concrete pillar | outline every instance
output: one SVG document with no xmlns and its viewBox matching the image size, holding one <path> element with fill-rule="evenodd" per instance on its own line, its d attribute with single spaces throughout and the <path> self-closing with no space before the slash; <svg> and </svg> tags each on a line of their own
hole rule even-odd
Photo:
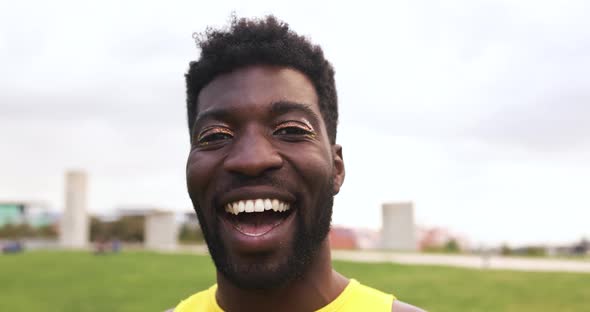
<svg viewBox="0 0 590 312">
<path fill-rule="evenodd" d="M 176 223 L 174 212 L 154 212 L 146 215 L 145 228 L 145 249 L 162 250 L 174 250 L 177 246 L 178 227 Z"/>
<path fill-rule="evenodd" d="M 381 247 L 384 249 L 398 250 L 413 251 L 417 250 L 417 246 L 414 219 L 413 203 L 409 202 L 404 202 L 400 203 L 387 203 L 382 205 L 382 220 L 381 243 Z"/>
<path fill-rule="evenodd" d="M 64 248 L 85 248 L 88 246 L 89 234 L 89 226 L 87 210 L 87 176 L 85 172 L 81 171 L 68 171 L 65 177 L 65 208 L 61 219 L 60 236 L 60 245 Z"/>
</svg>

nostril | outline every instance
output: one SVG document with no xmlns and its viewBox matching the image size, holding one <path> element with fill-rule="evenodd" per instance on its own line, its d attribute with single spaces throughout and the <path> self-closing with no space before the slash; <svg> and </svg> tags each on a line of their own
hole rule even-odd
<svg viewBox="0 0 590 312">
<path fill-rule="evenodd" d="M 237 173 L 250 176 L 257 176 L 268 170 L 276 169 L 281 167 L 283 163 L 283 160 L 280 154 L 268 143 L 262 142 L 258 142 L 258 144 L 247 146 L 244 144 L 235 144 L 224 162 L 224 166 L 226 170 Z"/>
</svg>

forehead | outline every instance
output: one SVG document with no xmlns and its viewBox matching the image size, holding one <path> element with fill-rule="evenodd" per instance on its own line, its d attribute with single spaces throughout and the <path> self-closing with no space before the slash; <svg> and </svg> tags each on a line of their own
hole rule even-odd
<svg viewBox="0 0 590 312">
<path fill-rule="evenodd" d="M 273 102 L 286 101 L 306 104 L 320 116 L 317 93 L 311 81 L 302 73 L 291 68 L 265 65 L 257 65 L 243 68 L 218 76 L 201 90 L 198 99 L 198 112 L 202 112 L 214 107 L 227 106 L 238 109 L 242 107 L 254 110 L 261 110 L 268 109 Z"/>
</svg>

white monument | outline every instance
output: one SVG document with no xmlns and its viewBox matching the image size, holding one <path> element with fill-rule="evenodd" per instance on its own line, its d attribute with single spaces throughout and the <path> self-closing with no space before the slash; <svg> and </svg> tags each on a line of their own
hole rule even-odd
<svg viewBox="0 0 590 312">
<path fill-rule="evenodd" d="M 381 247 L 384 249 L 396 250 L 413 251 L 417 250 L 417 246 L 414 219 L 413 206 L 413 202 L 403 202 L 399 203 L 385 203 L 382 207 L 382 219 L 381 242 Z"/>
<path fill-rule="evenodd" d="M 89 228 L 87 210 L 87 176 L 85 172 L 81 171 L 68 171 L 65 177 L 65 208 L 61 219 L 60 236 L 60 245 L 64 248 L 86 248 L 88 244 L 89 234 Z"/>
<path fill-rule="evenodd" d="M 157 211 L 146 215 L 145 224 L 145 246 L 147 249 L 160 250 L 174 250 L 177 245 L 178 227 L 176 223 L 174 212 L 167 212 Z"/>
</svg>

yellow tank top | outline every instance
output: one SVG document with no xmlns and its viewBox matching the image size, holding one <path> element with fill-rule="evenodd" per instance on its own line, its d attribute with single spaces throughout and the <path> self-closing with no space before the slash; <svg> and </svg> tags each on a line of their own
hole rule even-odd
<svg viewBox="0 0 590 312">
<path fill-rule="evenodd" d="M 358 281 L 351 279 L 349 283 L 342 293 L 334 300 L 315 312 L 334 312 L 371 311 L 391 311 L 393 302 L 396 298 L 392 294 L 387 294 L 359 283 Z M 217 286 L 216 284 L 208 289 L 197 293 L 182 301 L 174 310 L 174 312 L 224 312 L 217 303 L 215 296 Z"/>
</svg>

